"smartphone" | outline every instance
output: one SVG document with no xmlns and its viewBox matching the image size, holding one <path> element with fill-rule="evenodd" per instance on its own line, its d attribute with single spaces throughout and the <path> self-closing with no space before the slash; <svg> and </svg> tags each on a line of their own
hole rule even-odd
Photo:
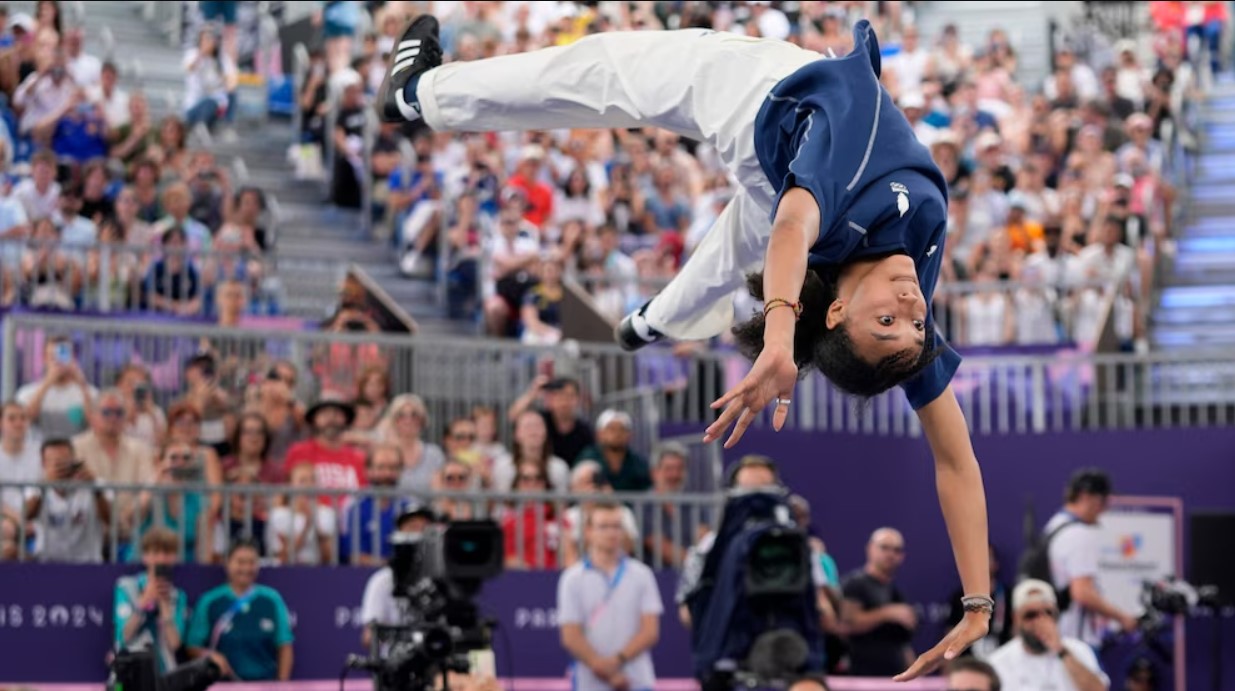
<svg viewBox="0 0 1235 691">
<path fill-rule="evenodd" d="M 74 476 L 81 471 L 84 466 L 84 461 L 76 460 L 69 463 L 67 467 L 67 473 L 70 477 Z"/>
<path fill-rule="evenodd" d="M 149 387 L 143 383 L 135 387 L 133 395 L 134 397 L 134 401 L 139 404 L 144 404 L 149 399 L 150 391 Z"/>
<path fill-rule="evenodd" d="M 199 464 L 185 466 L 173 466 L 171 469 L 171 475 L 173 479 L 184 482 L 197 482 L 202 480 L 204 476 L 203 469 Z"/>
<path fill-rule="evenodd" d="M 555 369 L 553 360 L 544 360 L 539 363 L 539 374 L 551 379 L 553 378 Z"/>
<path fill-rule="evenodd" d="M 173 566 L 166 564 L 159 564 L 154 566 L 154 578 L 170 582 L 173 576 Z"/>
<path fill-rule="evenodd" d="M 56 343 L 54 354 L 56 362 L 63 365 L 71 364 L 73 357 L 72 345 L 66 342 Z"/>
</svg>

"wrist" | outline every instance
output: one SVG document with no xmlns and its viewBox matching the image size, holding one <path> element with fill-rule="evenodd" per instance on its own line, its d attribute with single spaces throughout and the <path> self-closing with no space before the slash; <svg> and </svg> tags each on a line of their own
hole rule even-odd
<svg viewBox="0 0 1235 691">
<path fill-rule="evenodd" d="M 615 656 L 619 664 L 620 665 L 624 665 L 629 661 L 631 656 L 627 655 L 624 651 L 619 651 Z"/>
</svg>

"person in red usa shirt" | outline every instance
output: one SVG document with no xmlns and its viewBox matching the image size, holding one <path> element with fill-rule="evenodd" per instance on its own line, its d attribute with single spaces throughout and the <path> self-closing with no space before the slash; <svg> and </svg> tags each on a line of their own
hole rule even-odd
<svg viewBox="0 0 1235 691">
<path fill-rule="evenodd" d="M 784 427 L 799 373 L 815 368 L 839 390 L 866 399 L 898 385 L 917 415 L 934 455 L 938 492 L 963 586 L 964 620 L 895 679 L 904 681 L 926 674 L 986 635 L 992 610 L 986 506 L 980 469 L 951 382 L 961 360 L 938 333 L 929 310 L 944 254 L 948 203 L 945 179 L 880 81 L 882 57 L 874 31 L 866 19 L 853 25 L 853 50 L 844 56 L 825 56 L 785 42 L 700 29 L 598 33 L 566 45 L 487 59 L 443 64 L 437 19 L 421 14 L 403 32 L 375 105 L 384 121 L 419 121 L 439 132 L 658 127 L 710 145 L 738 184 L 736 191 L 679 272 L 661 292 L 622 320 L 614 336 L 629 351 L 665 339 L 704 340 L 732 329 L 738 348 L 755 362 L 746 378 L 711 405 L 722 412 L 706 432 L 705 441 L 717 440 L 732 426 L 726 447 L 733 446 L 763 409 L 773 406 L 773 429 Z M 735 326 L 733 298 L 744 287 L 765 305 L 762 313 Z"/>
<path fill-rule="evenodd" d="M 342 435 L 351 425 L 355 416 L 354 409 L 348 404 L 338 401 L 321 401 L 310 408 L 304 417 L 312 430 L 313 435 L 310 439 L 293 445 L 288 451 L 285 462 L 286 473 L 299 464 L 306 463 L 314 467 L 316 484 L 319 488 L 335 490 L 354 490 L 366 486 L 365 459 L 362 451 L 343 442 Z M 338 504 L 338 495 L 323 495 L 318 499 L 321 504 L 330 506 Z"/>
</svg>

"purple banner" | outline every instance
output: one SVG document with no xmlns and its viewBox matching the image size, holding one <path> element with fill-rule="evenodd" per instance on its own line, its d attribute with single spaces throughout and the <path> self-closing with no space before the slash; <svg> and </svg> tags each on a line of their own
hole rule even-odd
<svg viewBox="0 0 1235 691">
<path fill-rule="evenodd" d="M 114 637 L 113 590 L 116 578 L 134 572 L 134 567 L 0 564 L 0 659 L 0 681 L 97 682 L 106 678 L 105 658 Z M 282 568 L 263 569 L 259 580 L 280 592 L 289 608 L 296 637 L 294 677 L 298 679 L 337 679 L 347 654 L 365 652 L 360 643 L 360 601 L 370 570 L 355 568 Z M 499 673 L 503 676 L 563 678 L 569 661 L 561 647 L 555 619 L 557 573 L 510 572 L 487 584 L 480 598 L 482 612 L 500 621 L 494 640 Z M 671 605 L 676 576 L 664 572 L 659 580 L 667 608 L 654 658 L 658 674 L 669 678 L 690 676 L 689 640 Z M 221 569 L 206 567 L 178 566 L 176 583 L 189 594 L 191 605 L 204 592 L 224 581 Z"/>
</svg>

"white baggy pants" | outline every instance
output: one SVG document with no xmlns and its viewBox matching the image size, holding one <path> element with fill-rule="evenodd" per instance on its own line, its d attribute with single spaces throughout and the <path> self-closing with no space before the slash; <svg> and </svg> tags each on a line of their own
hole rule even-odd
<svg viewBox="0 0 1235 691">
<path fill-rule="evenodd" d="M 436 131 L 479 131 L 656 126 L 712 145 L 741 186 L 676 277 L 652 301 L 645 315 L 651 327 L 678 340 L 706 339 L 724 332 L 733 322 L 732 297 L 749 272 L 760 269 L 770 232 L 772 207 L 777 194 L 759 166 L 754 147 L 755 119 L 767 95 L 778 82 L 820 55 L 787 43 L 703 30 L 599 33 L 566 46 L 477 61 L 446 64 L 421 76 L 416 93 L 426 123 Z"/>
</svg>

